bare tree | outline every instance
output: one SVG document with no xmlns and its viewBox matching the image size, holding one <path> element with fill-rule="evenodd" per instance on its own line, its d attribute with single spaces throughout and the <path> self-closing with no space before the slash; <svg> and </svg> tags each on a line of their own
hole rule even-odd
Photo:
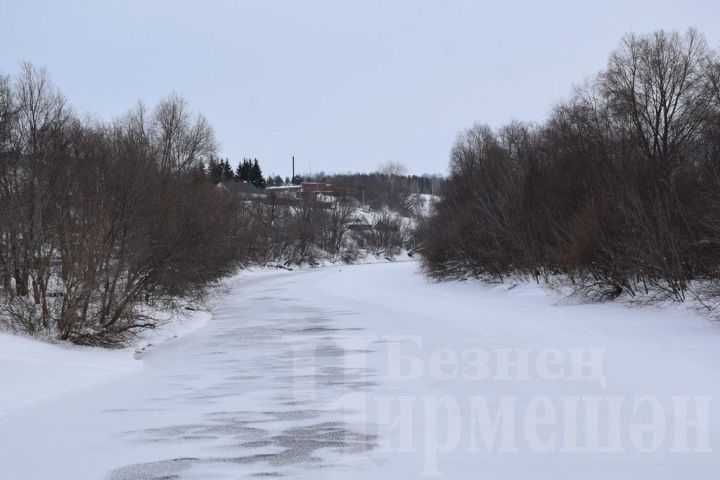
<svg viewBox="0 0 720 480">
<path fill-rule="evenodd" d="M 443 191 L 443 197 L 423 231 L 424 265 L 430 275 L 440 278 L 469 275 L 494 280 L 527 276 L 551 283 L 568 282 L 581 296 L 606 300 L 624 294 L 683 301 L 696 279 L 718 283 L 720 246 L 718 204 L 720 148 L 717 53 L 709 48 L 701 34 L 691 30 L 684 34 L 660 31 L 645 36 L 628 35 L 611 55 L 607 69 L 575 91 L 570 99 L 557 105 L 548 121 L 538 126 L 512 124 L 496 131 L 480 125 L 461 133 L 451 152 L 450 177 Z"/>
<path fill-rule="evenodd" d="M 185 99 L 176 95 L 172 95 L 162 100 L 155 109 L 149 121 L 149 126 L 143 129 L 150 133 L 151 143 L 157 148 L 161 168 L 186 173 L 212 156 L 216 154 L 217 144 L 213 130 L 203 115 L 190 112 Z M 136 116 L 136 123 L 144 125 L 142 111 L 138 109 Z"/>
<path fill-rule="evenodd" d="M 600 82 L 616 113 L 630 122 L 647 158 L 655 162 L 654 167 L 667 173 L 676 168 L 680 152 L 698 131 L 708 107 L 708 93 L 705 80 L 705 69 L 710 53 L 705 38 L 693 28 L 682 35 L 676 32 L 659 31 L 647 36 L 627 35 L 623 40 L 619 49 L 611 55 L 607 70 L 601 76 Z"/>
</svg>

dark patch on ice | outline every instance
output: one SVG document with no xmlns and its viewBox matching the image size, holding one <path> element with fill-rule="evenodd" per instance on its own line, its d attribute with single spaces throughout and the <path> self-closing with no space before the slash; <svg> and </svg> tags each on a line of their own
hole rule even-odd
<svg viewBox="0 0 720 480">
<path fill-rule="evenodd" d="M 191 466 L 199 460 L 194 458 L 180 458 L 178 459 L 167 460 L 126 466 L 115 470 L 109 475 L 108 480 L 168 480 L 180 478 L 179 474 L 191 468 Z"/>
<path fill-rule="evenodd" d="M 234 464 L 257 464 L 262 471 L 250 474 L 257 477 L 285 477 L 284 467 L 316 468 L 333 465 L 322 454 L 328 451 L 352 455 L 375 448 L 375 435 L 357 431 L 344 422 L 335 420 L 344 412 L 319 410 L 317 406 L 332 401 L 345 392 L 363 390 L 375 384 L 370 380 L 376 373 L 344 366 L 344 355 L 368 353 L 363 350 L 345 350 L 335 338 L 363 328 L 343 328 L 335 326 L 337 317 L 357 314 L 342 310 L 331 311 L 298 305 L 296 300 L 284 297 L 268 311 L 267 306 L 277 301 L 272 289 L 264 289 L 261 295 L 251 297 L 241 312 L 236 313 L 228 308 L 216 313 L 214 320 L 215 330 L 203 345 L 195 346 L 188 353 L 197 367 L 188 372 L 166 376 L 167 393 L 146 400 L 166 403 L 168 408 L 190 405 L 195 406 L 200 419 L 181 424 L 124 432 L 127 441 L 147 443 L 187 443 L 192 445 L 194 458 L 181 458 L 129 465 L 110 472 L 109 480 L 154 480 L 186 478 L 189 470 L 195 467 Z M 227 408 L 234 400 L 258 393 L 263 402 L 260 411 Z M 295 371 L 298 354 L 314 360 L 314 367 L 310 373 Z M 261 317 L 248 322 L 243 321 L 245 312 L 252 311 L 255 302 L 263 307 Z M 222 402 L 224 410 L 213 406 Z M 302 397 L 307 391 L 310 400 Z"/>
</svg>

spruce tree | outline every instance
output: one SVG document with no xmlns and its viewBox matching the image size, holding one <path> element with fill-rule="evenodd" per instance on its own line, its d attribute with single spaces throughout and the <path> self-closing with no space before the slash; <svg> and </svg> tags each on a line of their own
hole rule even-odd
<svg viewBox="0 0 720 480">
<path fill-rule="evenodd" d="M 234 175 L 232 167 L 231 167 L 228 159 L 224 159 L 226 160 L 220 164 L 222 164 L 222 175 L 223 181 L 231 181 L 234 177 Z"/>
<path fill-rule="evenodd" d="M 243 163 L 244 172 L 245 180 L 251 182 L 252 180 L 252 161 L 249 159 L 245 159 Z"/>
<path fill-rule="evenodd" d="M 247 181 L 251 181 L 251 177 L 252 163 L 249 159 L 245 158 L 239 164 L 236 171 L 236 179 L 243 182 Z"/>
<path fill-rule="evenodd" d="M 239 163 L 235 174 L 236 180 L 241 181 L 248 181 L 249 169 L 248 160 L 244 157 L 243 160 Z"/>
<path fill-rule="evenodd" d="M 257 159 L 254 159 L 251 167 L 250 180 L 257 188 L 265 188 L 266 184 L 265 180 L 262 174 L 262 172 Z"/>
<path fill-rule="evenodd" d="M 211 157 L 208 163 L 208 173 L 211 180 L 215 183 L 220 182 L 222 178 L 223 172 L 223 167 L 222 163 L 213 157 Z"/>
</svg>

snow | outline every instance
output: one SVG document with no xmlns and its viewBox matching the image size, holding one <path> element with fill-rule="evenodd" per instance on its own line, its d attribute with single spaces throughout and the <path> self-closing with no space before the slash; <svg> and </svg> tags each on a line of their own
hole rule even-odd
<svg viewBox="0 0 720 480">
<path fill-rule="evenodd" d="M 266 269 L 244 273 L 228 281 L 229 294 L 216 305 L 207 324 L 144 351 L 134 364 L 126 353 L 64 348 L 6 335 L 0 336 L 0 376 L 10 388 L 0 394 L 0 405 L 13 409 L 0 425 L 0 478 L 13 480 L 47 478 L 134 480 L 165 478 L 220 479 L 275 475 L 316 479 L 416 478 L 429 475 L 452 479 L 710 479 L 720 471 L 720 458 L 713 452 L 720 432 L 717 397 L 720 392 L 720 325 L 677 307 L 665 309 L 631 308 L 618 304 L 565 305 L 534 284 L 489 287 L 473 282 L 430 283 L 421 276 L 414 261 L 283 271 Z M 500 422 L 495 443 L 483 444 L 492 429 L 476 415 L 472 424 L 472 410 L 484 401 L 492 415 L 510 399 L 515 402 L 506 419 L 515 415 L 515 423 Z M 665 416 L 666 424 L 640 433 L 642 447 L 651 444 L 653 431 L 665 434 L 648 453 L 635 446 L 637 427 L 649 423 L 650 405 Z M 621 402 L 617 418 L 601 409 L 599 428 L 593 428 L 592 401 L 609 407 L 614 398 Z M 18 401 L 25 387 L 54 395 L 33 403 Z M 702 416 L 699 429 L 689 424 L 697 412 Z M 683 422 L 682 405 L 689 406 L 688 422 Z M 74 390 L 53 393 L 67 382 Z M 617 443 L 608 426 L 618 427 Z M 536 424 L 539 405 L 544 421 Z"/>
<path fill-rule="evenodd" d="M 143 362 L 135 357 L 136 349 L 146 349 L 197 330 L 209 320 L 209 313 L 201 311 L 190 311 L 181 318 L 167 316 L 163 329 L 145 331 L 132 348 L 113 350 L 98 348 L 86 348 L 60 343 L 53 344 L 30 338 L 0 332 L 0 417 L 0 426 L 11 419 L 15 412 L 39 402 L 47 402 L 57 396 L 115 380 L 143 369 Z"/>
<path fill-rule="evenodd" d="M 137 370 L 141 366 L 127 352 L 109 351 L 94 349 L 64 348 L 34 340 L 0 333 L 0 414 L 0 426 L 16 411 L 53 396 L 112 379 Z"/>
<path fill-rule="evenodd" d="M 410 197 L 411 204 L 414 205 L 414 210 L 417 215 L 427 217 L 431 214 L 436 203 L 440 201 L 440 196 L 431 194 L 411 194 Z"/>
<path fill-rule="evenodd" d="M 337 197 L 332 195 L 326 195 L 321 193 L 316 196 L 316 200 L 323 203 L 333 203 L 337 201 Z"/>
</svg>

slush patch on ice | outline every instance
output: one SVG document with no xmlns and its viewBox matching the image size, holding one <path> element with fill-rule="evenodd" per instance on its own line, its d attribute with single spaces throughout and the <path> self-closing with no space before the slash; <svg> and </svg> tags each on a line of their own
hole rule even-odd
<svg viewBox="0 0 720 480">
<path fill-rule="evenodd" d="M 345 367 L 344 356 L 365 352 L 347 351 L 334 338 L 362 328 L 333 326 L 337 319 L 353 312 L 339 309 L 308 308 L 294 301 L 283 305 L 278 310 L 254 309 L 253 305 L 264 305 L 272 298 L 263 287 L 256 295 L 246 295 L 242 308 L 226 305 L 216 311 L 213 320 L 214 330 L 205 334 L 204 341 L 182 355 L 193 366 L 183 373 L 167 372 L 163 377 L 169 387 L 149 395 L 147 400 L 189 411 L 203 412 L 192 421 L 123 432 L 123 436 L 130 444 L 175 445 L 193 456 L 128 465 L 111 473 L 110 480 L 126 479 L 197 478 L 233 466 L 253 467 L 247 474 L 254 476 L 285 476 L 304 469 L 334 466 L 336 460 L 375 448 L 375 437 L 355 430 L 343 421 L 343 412 L 328 408 L 329 401 L 348 392 L 362 390 L 372 384 L 373 371 Z M 315 367 L 306 376 L 297 371 L 297 359 L 314 359 Z M 254 312 L 250 318 L 244 318 L 245 312 Z"/>
<path fill-rule="evenodd" d="M 109 480 L 163 480 L 180 479 L 179 474 L 189 469 L 197 459 L 183 458 L 185 459 L 176 459 L 133 465 L 121 468 L 115 471 L 109 476 Z"/>
<path fill-rule="evenodd" d="M 223 463 L 252 464 L 258 463 L 275 467 L 281 467 L 296 464 L 304 466 L 323 466 L 324 460 L 320 454 L 327 450 L 331 452 L 349 454 L 364 452 L 374 446 L 374 436 L 354 432 L 341 422 L 325 422 L 308 426 L 288 429 L 277 435 L 268 436 L 264 439 L 245 442 L 239 445 L 239 450 L 250 450 L 254 448 L 276 448 L 275 453 L 263 453 L 230 457 L 187 458 L 168 460 L 132 465 L 120 468 L 110 474 L 109 480 L 152 480 L 181 478 L 180 474 L 194 467 L 210 466 Z M 165 431 L 178 439 L 178 434 L 182 434 L 183 428 L 176 428 Z M 251 436 L 258 432 L 243 432 L 244 426 L 237 429 L 231 429 L 231 433 L 239 434 L 250 433 Z M 256 475 L 281 475 L 281 472 L 257 472 Z M 188 426 L 190 430 L 204 427 Z"/>
</svg>

